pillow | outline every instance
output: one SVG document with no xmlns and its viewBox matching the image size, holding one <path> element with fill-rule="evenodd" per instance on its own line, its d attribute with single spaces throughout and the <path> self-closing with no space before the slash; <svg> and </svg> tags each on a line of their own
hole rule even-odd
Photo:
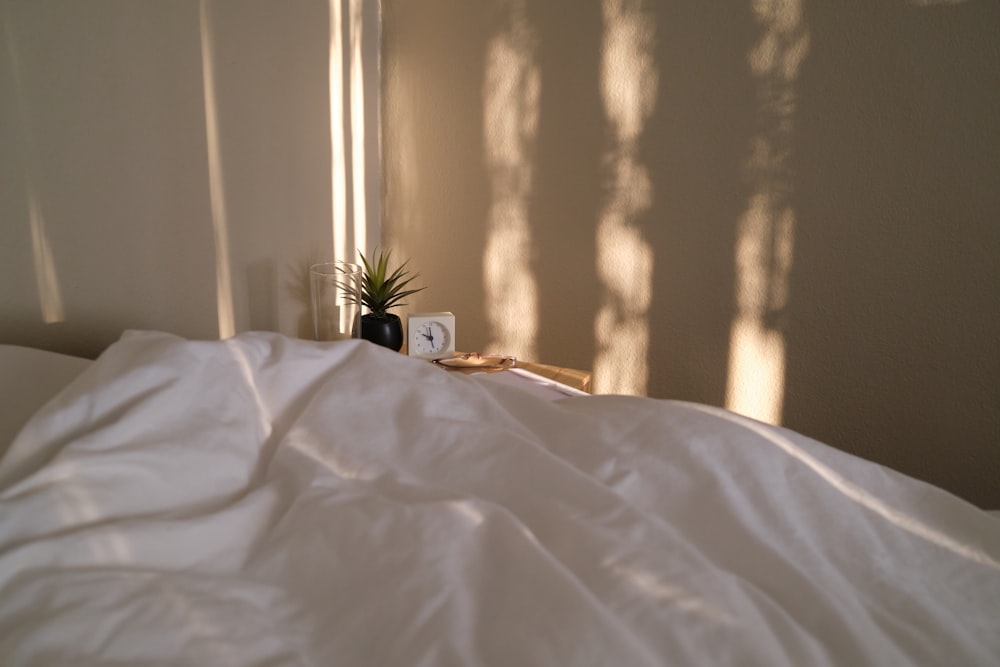
<svg viewBox="0 0 1000 667">
<path fill-rule="evenodd" d="M 31 416 L 82 372 L 92 362 L 87 359 L 15 345 L 0 345 L 0 457 L 4 454 L 12 441 Z"/>
</svg>

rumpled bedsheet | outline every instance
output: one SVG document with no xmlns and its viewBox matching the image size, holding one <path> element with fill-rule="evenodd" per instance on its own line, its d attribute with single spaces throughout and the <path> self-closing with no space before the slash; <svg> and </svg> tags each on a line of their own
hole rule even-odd
<svg viewBox="0 0 1000 667">
<path fill-rule="evenodd" d="M 943 491 L 793 433 L 703 405 L 614 396 L 541 401 L 518 390 L 448 373 L 363 341 L 319 344 L 259 332 L 213 342 L 188 341 L 157 332 L 129 332 L 29 422 L 0 462 L 0 663 L 7 665 L 351 665 L 621 665 L 1000 665 L 1000 521 Z"/>
</svg>

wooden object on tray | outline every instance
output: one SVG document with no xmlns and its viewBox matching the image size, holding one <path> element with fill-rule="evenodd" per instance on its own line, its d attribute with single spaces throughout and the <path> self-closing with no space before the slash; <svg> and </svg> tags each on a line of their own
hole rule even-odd
<svg viewBox="0 0 1000 667">
<path fill-rule="evenodd" d="M 519 368 L 530 372 L 552 381 L 557 382 L 587 393 L 591 393 L 591 372 L 587 371 L 519 360 L 514 363 L 514 368 Z M 505 372 L 505 368 L 484 368 L 478 367 L 456 368 L 441 367 L 450 372 L 458 372 L 469 374 L 488 372 Z"/>
</svg>

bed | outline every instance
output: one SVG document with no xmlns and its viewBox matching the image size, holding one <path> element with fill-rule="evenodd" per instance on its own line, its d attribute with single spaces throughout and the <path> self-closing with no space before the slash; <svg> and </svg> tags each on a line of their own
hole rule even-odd
<svg viewBox="0 0 1000 667">
<path fill-rule="evenodd" d="M 4 665 L 1000 665 L 1000 520 L 946 492 L 789 431 L 704 405 L 618 396 L 568 397 L 550 401 L 490 376 L 459 376 L 361 341 L 314 343 L 270 333 L 247 333 L 222 341 L 194 341 L 159 332 L 131 331 L 93 362 L 10 346 L 0 348 L 4 405 L 0 466 L 0 656 Z"/>
</svg>

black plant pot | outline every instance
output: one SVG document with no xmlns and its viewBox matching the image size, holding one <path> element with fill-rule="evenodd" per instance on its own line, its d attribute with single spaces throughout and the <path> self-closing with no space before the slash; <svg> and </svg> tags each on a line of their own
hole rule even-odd
<svg viewBox="0 0 1000 667">
<path fill-rule="evenodd" d="M 403 328 L 400 318 L 393 314 L 388 314 L 383 319 L 369 313 L 362 316 L 361 321 L 361 338 L 396 351 L 400 350 L 403 343 Z"/>
</svg>

